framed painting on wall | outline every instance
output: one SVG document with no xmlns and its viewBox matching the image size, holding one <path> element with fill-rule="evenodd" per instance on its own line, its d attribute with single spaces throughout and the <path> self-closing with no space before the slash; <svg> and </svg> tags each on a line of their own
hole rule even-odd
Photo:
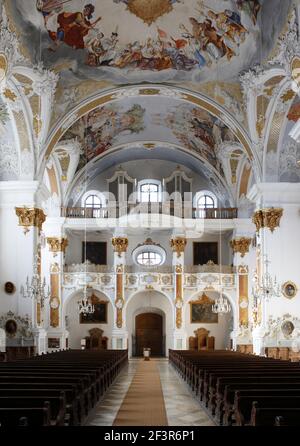
<svg viewBox="0 0 300 446">
<path fill-rule="evenodd" d="M 80 324 L 102 324 L 107 323 L 107 302 L 105 301 L 101 301 L 94 295 L 91 296 L 92 305 L 93 304 L 95 309 L 94 313 L 86 314 L 80 314 Z"/>
<path fill-rule="evenodd" d="M 214 304 L 214 300 L 210 299 L 208 296 L 203 293 L 201 297 L 198 300 L 189 302 L 190 304 L 190 323 L 218 323 L 218 314 L 212 312 L 212 305 Z"/>
</svg>

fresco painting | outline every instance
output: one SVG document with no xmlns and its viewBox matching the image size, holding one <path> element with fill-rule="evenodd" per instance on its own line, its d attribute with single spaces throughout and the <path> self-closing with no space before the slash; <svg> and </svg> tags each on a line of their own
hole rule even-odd
<svg viewBox="0 0 300 446">
<path fill-rule="evenodd" d="M 172 130 L 175 136 L 182 146 L 196 152 L 212 165 L 217 170 L 222 174 L 222 169 L 221 164 L 218 158 L 218 145 L 225 141 L 232 142 L 237 141 L 231 130 L 221 121 L 204 110 L 192 107 L 185 104 L 170 109 L 169 113 L 165 116 L 157 114 L 154 118 L 157 125 L 167 126 Z"/>
<path fill-rule="evenodd" d="M 36 52 L 38 41 L 41 45 L 41 54 L 44 65 L 61 64 L 61 60 L 74 62 L 74 67 L 66 71 L 82 78 L 112 78 L 118 80 L 125 75 L 128 80 L 152 80 L 155 73 L 164 73 L 163 79 L 198 79 L 200 75 L 208 80 L 210 71 L 220 64 L 226 68 L 227 77 L 232 70 L 239 71 L 254 62 L 261 43 L 266 41 L 266 52 L 274 42 L 274 21 L 283 23 L 290 1 L 281 2 L 282 18 L 279 9 L 277 15 L 271 15 L 268 26 L 260 27 L 262 16 L 270 15 L 267 3 L 263 0 L 118 0 L 101 0 L 101 2 L 77 0 L 27 0 L 25 6 L 23 0 L 10 0 L 10 11 L 17 27 L 29 22 L 32 27 L 30 36 L 23 36 L 25 45 Z M 264 32 L 268 35 L 268 39 L 263 39 Z M 33 8 L 27 7 L 29 2 Z"/>
<path fill-rule="evenodd" d="M 108 106 L 98 108 L 92 111 L 75 123 L 64 135 L 64 139 L 69 139 L 76 138 L 80 141 L 82 149 L 78 166 L 78 170 L 84 166 L 88 162 L 92 159 L 111 148 L 118 138 L 123 135 L 132 133 L 137 134 L 144 130 L 145 126 L 144 121 L 145 110 L 138 104 L 134 104 L 129 108 L 123 110 L 113 104 Z"/>
</svg>

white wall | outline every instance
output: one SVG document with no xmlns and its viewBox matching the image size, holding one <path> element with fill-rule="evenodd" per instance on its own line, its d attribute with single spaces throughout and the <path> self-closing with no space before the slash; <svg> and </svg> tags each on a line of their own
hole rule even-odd
<svg viewBox="0 0 300 446">
<path fill-rule="evenodd" d="M 72 297 L 66 305 L 66 313 L 68 317 L 69 344 L 69 348 L 80 349 L 81 347 L 80 341 L 87 336 L 89 336 L 89 330 L 93 328 L 98 328 L 104 330 L 103 336 L 108 337 L 108 348 L 111 348 L 111 343 L 113 320 L 113 310 L 112 305 L 107 297 L 103 293 L 94 290 L 93 292 L 102 300 L 108 302 L 107 307 L 107 324 L 79 324 L 79 315 L 77 305 L 78 300 L 83 297 L 81 292 Z"/>
</svg>

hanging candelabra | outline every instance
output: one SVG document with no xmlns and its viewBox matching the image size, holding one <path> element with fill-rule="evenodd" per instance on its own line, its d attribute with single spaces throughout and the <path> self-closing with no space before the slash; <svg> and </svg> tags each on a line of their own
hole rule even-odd
<svg viewBox="0 0 300 446">
<path fill-rule="evenodd" d="M 255 288 L 252 289 L 252 292 L 255 302 L 259 301 L 268 300 L 273 297 L 280 297 L 281 295 L 280 284 L 277 282 L 276 275 L 273 279 L 269 272 L 268 267 L 270 263 L 267 258 L 267 256 L 264 256 L 265 260 L 264 261 L 264 272 L 260 278 L 256 275 L 254 279 L 256 283 Z"/>
<path fill-rule="evenodd" d="M 220 296 L 216 299 L 214 304 L 212 306 L 212 311 L 213 313 L 222 314 L 226 314 L 230 312 L 231 311 L 231 307 L 228 301 L 225 297 L 224 298 L 222 294 L 220 291 Z"/>
<path fill-rule="evenodd" d="M 95 310 L 95 308 L 88 295 L 87 287 L 85 287 L 84 290 L 82 299 L 78 301 L 78 308 L 79 314 L 93 314 Z"/>
<path fill-rule="evenodd" d="M 38 303 L 40 303 L 43 309 L 45 302 L 45 300 L 50 298 L 50 292 L 49 285 L 46 290 L 46 283 L 45 276 L 42 281 L 42 279 L 39 273 L 39 256 L 36 254 L 35 259 L 33 266 L 33 275 L 30 282 L 28 275 L 26 281 L 25 288 L 22 284 L 20 291 L 21 295 L 25 298 L 29 298 L 33 299 Z"/>
</svg>

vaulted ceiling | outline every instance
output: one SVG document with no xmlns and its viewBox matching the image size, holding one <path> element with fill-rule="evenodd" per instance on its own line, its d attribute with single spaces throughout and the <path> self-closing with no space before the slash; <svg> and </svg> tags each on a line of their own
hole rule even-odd
<svg viewBox="0 0 300 446">
<path fill-rule="evenodd" d="M 0 179 L 44 178 L 51 192 L 62 202 L 73 187 L 79 187 L 83 172 L 87 169 L 95 175 L 104 168 L 106 157 L 114 157 L 116 161 L 141 157 L 164 158 L 169 153 L 196 166 L 213 184 L 224 189 L 234 204 L 238 204 L 254 181 L 300 181 L 300 175 L 297 165 L 298 145 L 289 135 L 299 118 L 299 100 L 294 90 L 298 80 L 299 51 L 298 10 L 294 1 L 266 0 L 107 0 L 84 2 L 80 0 L 8 0 L 2 2 L 2 20 L 0 30 L 0 85 L 1 89 L 0 118 L 2 128 L 1 143 Z M 288 154 L 288 164 L 283 153 Z"/>
</svg>

